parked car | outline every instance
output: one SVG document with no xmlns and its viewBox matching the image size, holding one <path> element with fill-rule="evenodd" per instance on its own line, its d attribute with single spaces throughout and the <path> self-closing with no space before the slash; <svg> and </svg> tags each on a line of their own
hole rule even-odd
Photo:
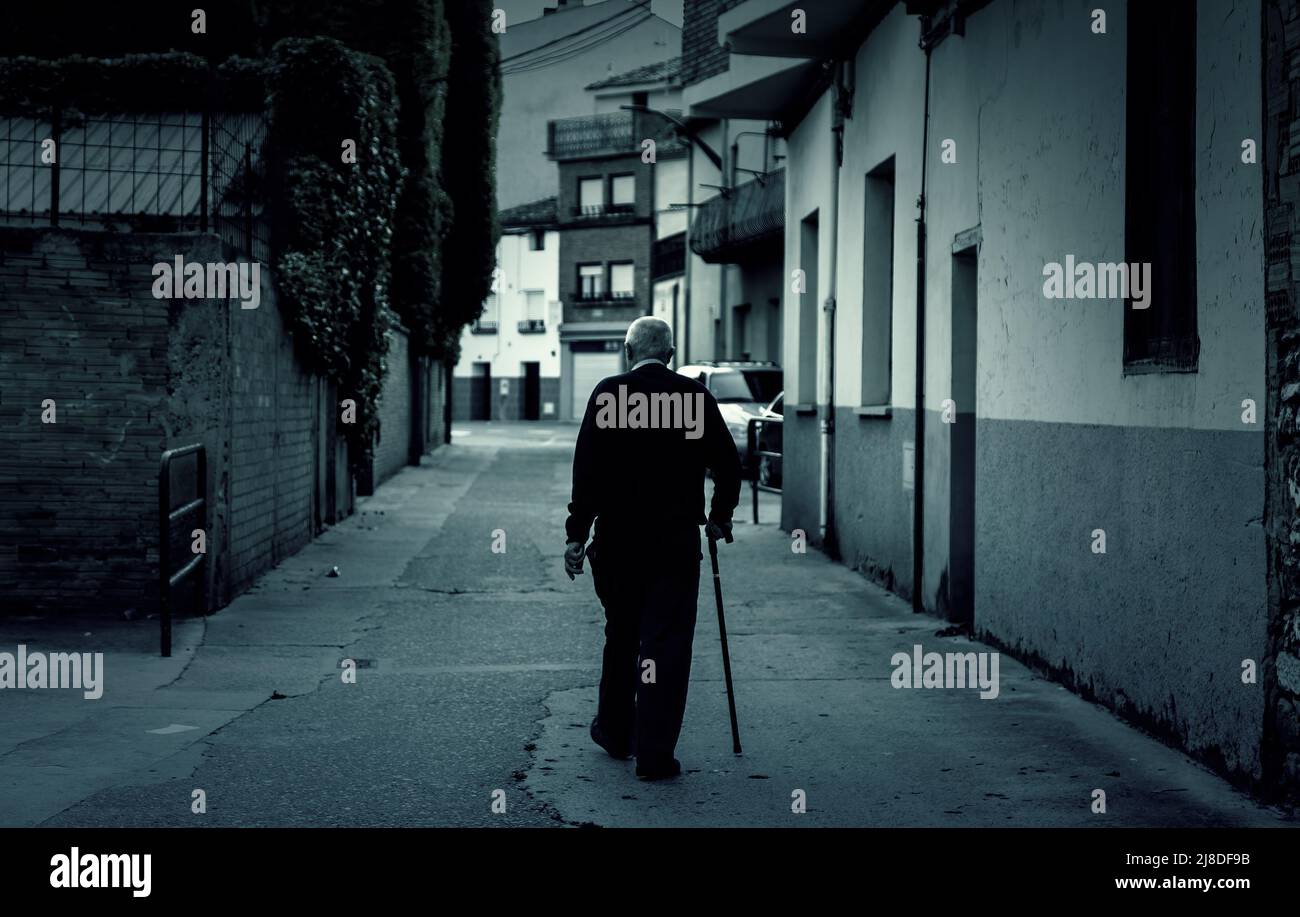
<svg viewBox="0 0 1300 917">
<path fill-rule="evenodd" d="M 747 430 L 749 418 L 758 416 L 783 391 L 783 373 L 780 366 L 772 362 L 735 361 L 731 362 L 696 362 L 679 367 L 677 371 L 704 384 L 717 400 L 722 416 L 735 443 L 743 465 L 748 466 Z"/>
<path fill-rule="evenodd" d="M 773 422 L 760 425 L 757 436 L 757 446 L 759 451 L 777 453 L 777 456 L 760 455 L 757 472 L 759 484 L 777 489 L 782 486 L 783 414 L 783 390 L 760 414 L 761 418 Z"/>
</svg>

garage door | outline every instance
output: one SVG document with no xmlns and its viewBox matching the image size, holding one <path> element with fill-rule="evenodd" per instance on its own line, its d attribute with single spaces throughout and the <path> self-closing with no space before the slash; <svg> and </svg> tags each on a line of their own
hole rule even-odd
<svg viewBox="0 0 1300 917">
<path fill-rule="evenodd" d="M 572 415 L 575 420 L 582 420 L 588 401 L 594 388 L 602 379 L 622 372 L 621 354 L 617 352 L 574 352 L 573 357 L 573 404 Z"/>
</svg>

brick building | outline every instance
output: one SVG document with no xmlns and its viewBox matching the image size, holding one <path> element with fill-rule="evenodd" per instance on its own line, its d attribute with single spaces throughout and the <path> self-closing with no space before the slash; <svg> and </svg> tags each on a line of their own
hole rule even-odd
<svg viewBox="0 0 1300 917">
<path fill-rule="evenodd" d="M 656 170 L 684 157 L 684 146 L 675 138 L 670 121 L 644 108 L 651 93 L 668 111 L 675 105 L 678 65 L 676 60 L 639 72 L 634 79 L 589 85 L 601 111 L 594 114 L 554 120 L 548 124 L 547 155 L 559 164 L 557 208 L 560 235 L 559 270 L 562 303 L 560 419 L 581 420 L 591 390 L 603 378 L 623 371 L 622 341 L 631 320 L 653 312 L 654 244 L 664 226 L 657 216 L 674 202 L 658 199 L 667 193 L 656 185 Z M 643 107 L 637 110 L 624 110 L 623 105 Z"/>
</svg>

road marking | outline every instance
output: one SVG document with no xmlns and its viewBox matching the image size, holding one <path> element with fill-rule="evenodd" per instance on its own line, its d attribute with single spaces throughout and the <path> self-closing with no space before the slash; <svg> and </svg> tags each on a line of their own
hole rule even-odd
<svg viewBox="0 0 1300 917">
<path fill-rule="evenodd" d="M 147 730 L 148 733 L 160 735 L 168 735 L 198 729 L 198 727 L 194 726 L 178 724 L 173 723 L 165 727 L 151 730 Z"/>
</svg>

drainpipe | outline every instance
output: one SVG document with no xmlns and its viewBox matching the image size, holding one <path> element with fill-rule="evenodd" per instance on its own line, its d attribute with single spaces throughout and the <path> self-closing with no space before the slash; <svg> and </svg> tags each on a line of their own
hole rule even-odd
<svg viewBox="0 0 1300 917">
<path fill-rule="evenodd" d="M 846 110 L 846 96 L 843 84 L 845 68 L 843 63 L 836 63 L 832 87 L 831 193 L 828 208 L 828 246 L 829 250 L 828 293 L 823 302 L 822 317 L 825 354 L 821 384 L 822 400 L 820 411 L 822 489 L 819 519 L 823 551 L 833 559 L 838 559 L 838 547 L 834 523 L 834 438 L 835 428 L 834 405 L 835 365 L 836 346 L 835 342 L 837 289 L 838 238 L 838 201 L 841 165 L 843 160 L 843 135 Z"/>
<path fill-rule="evenodd" d="M 932 44 L 926 39 L 930 24 L 927 16 L 921 19 L 922 36 L 920 45 L 925 54 L 925 80 L 923 118 L 923 140 L 921 150 L 921 185 L 917 205 L 917 249 L 915 363 L 916 367 L 915 397 L 914 490 L 913 525 L 914 530 L 912 602 L 913 612 L 924 612 L 922 588 L 924 552 L 924 484 L 925 427 L 924 420 L 926 261 L 926 192 L 931 62 Z"/>
<path fill-rule="evenodd" d="M 695 148 L 690 146 L 687 158 L 688 162 L 686 232 L 684 240 L 683 297 L 683 306 L 684 320 L 681 340 L 673 340 L 679 355 L 676 362 L 677 366 L 690 364 L 690 341 L 691 295 L 692 286 L 691 279 L 693 254 L 690 245 L 692 223 L 694 218 L 693 197 L 694 192 L 693 167 Z M 675 339 L 677 332 L 674 326 Z"/>
<path fill-rule="evenodd" d="M 725 261 L 719 263 L 719 288 L 718 321 L 715 327 L 714 358 L 720 360 L 729 359 L 727 351 L 730 311 L 728 300 L 728 266 Z M 726 190 L 720 191 L 729 226 L 732 215 L 731 189 L 734 185 L 734 181 L 729 181 L 730 168 L 725 161 L 719 168 L 719 181 Z M 727 133 L 729 121 L 724 118 L 721 122 L 722 130 L 722 147 L 726 150 Z"/>
</svg>

